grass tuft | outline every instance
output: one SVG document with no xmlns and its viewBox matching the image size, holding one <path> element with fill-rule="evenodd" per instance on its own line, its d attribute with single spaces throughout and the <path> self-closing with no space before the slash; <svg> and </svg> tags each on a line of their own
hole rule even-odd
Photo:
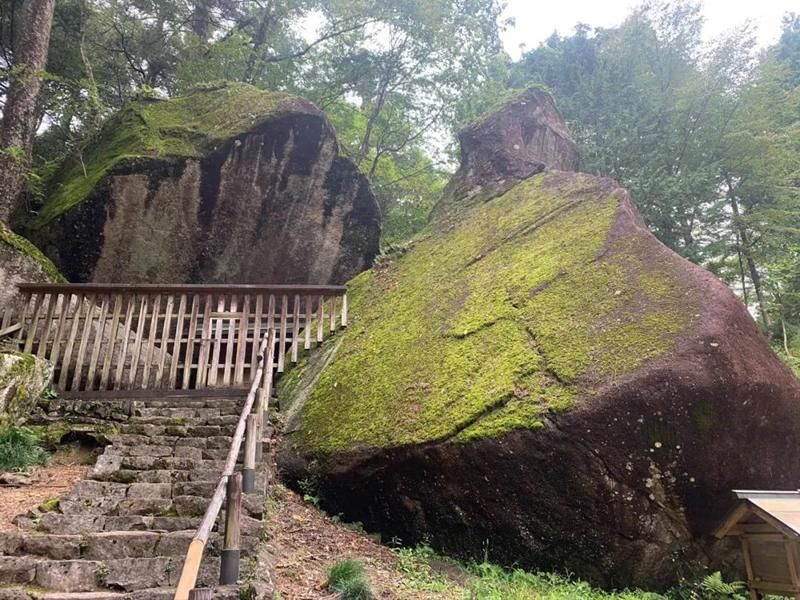
<svg viewBox="0 0 800 600">
<path fill-rule="evenodd" d="M 329 571 L 327 585 L 328 589 L 339 593 L 340 600 L 371 600 L 375 597 L 370 586 L 365 577 L 364 566 L 360 561 L 350 559 L 341 561 L 332 566 Z"/>
<path fill-rule="evenodd" d="M 0 431 L 0 472 L 21 472 L 34 465 L 41 465 L 46 463 L 49 455 L 40 445 L 39 439 L 32 430 L 24 427 L 10 427 Z"/>
</svg>

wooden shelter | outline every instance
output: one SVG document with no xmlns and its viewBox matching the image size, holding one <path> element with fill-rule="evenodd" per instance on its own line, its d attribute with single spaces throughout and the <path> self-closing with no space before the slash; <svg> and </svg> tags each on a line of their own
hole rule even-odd
<svg viewBox="0 0 800 600">
<path fill-rule="evenodd" d="M 738 502 L 715 533 L 717 539 L 736 535 L 740 540 L 751 598 L 756 600 L 767 594 L 778 595 L 800 599 L 800 551 L 798 547 L 800 540 L 800 491 L 757 491 L 735 490 Z"/>
</svg>

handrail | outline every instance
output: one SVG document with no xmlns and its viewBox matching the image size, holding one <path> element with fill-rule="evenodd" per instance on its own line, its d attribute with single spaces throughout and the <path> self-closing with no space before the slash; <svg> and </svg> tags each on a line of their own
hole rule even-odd
<svg viewBox="0 0 800 600">
<path fill-rule="evenodd" d="M 344 285 L 281 284 L 162 284 L 146 283 L 130 284 L 108 283 L 20 283 L 17 287 L 22 293 L 55 293 L 60 292 L 83 293 L 121 293 L 126 292 L 175 294 L 182 293 L 223 293 L 230 292 L 238 294 L 255 293 L 285 292 L 318 294 L 327 295 L 344 293 L 348 290 Z"/>
<path fill-rule="evenodd" d="M 263 337 L 258 356 L 259 365 L 254 376 L 237 425 L 223 471 L 212 498 L 187 552 L 174 598 L 174 600 L 188 600 L 190 592 L 196 584 L 204 550 L 212 528 L 218 517 L 225 496 L 228 480 L 233 474 L 245 432 L 247 420 L 253 408 L 257 393 L 262 387 L 262 379 L 265 383 L 262 388 L 269 389 L 273 371 L 275 335 L 274 329 L 270 328 Z M 265 362 L 265 351 L 268 358 Z"/>
</svg>

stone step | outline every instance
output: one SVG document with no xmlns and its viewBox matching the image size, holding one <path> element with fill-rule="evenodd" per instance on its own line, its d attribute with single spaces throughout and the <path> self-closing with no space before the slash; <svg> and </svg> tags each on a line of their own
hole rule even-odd
<svg viewBox="0 0 800 600">
<path fill-rule="evenodd" d="M 133 591 L 129 593 L 110 591 L 76 592 L 51 592 L 19 587 L 0 589 L 0 600 L 173 600 L 175 588 L 169 587 L 151 588 Z M 217 586 L 212 588 L 213 592 L 212 596 L 213 600 L 239 600 L 240 594 L 238 586 Z"/>
<path fill-rule="evenodd" d="M 37 520 L 24 517 L 15 519 L 15 524 L 22 530 L 48 534 L 71 535 L 83 535 L 95 532 L 128 530 L 133 531 L 147 531 L 170 532 L 184 530 L 196 530 L 201 521 L 201 517 L 155 516 L 144 515 L 112 516 L 89 514 L 64 514 L 52 512 L 41 515 Z M 262 521 L 250 516 L 246 510 L 242 516 L 242 536 L 258 536 Z M 224 523 L 224 509 L 214 526 L 215 530 Z M 257 509 L 253 506 L 252 513 L 257 514 Z"/>
<path fill-rule="evenodd" d="M 173 416 L 149 415 L 147 416 L 131 416 L 124 423 L 128 425 L 148 425 L 171 426 L 184 426 L 188 427 L 197 426 L 217 426 L 221 427 L 234 426 L 238 423 L 239 415 L 219 415 L 197 416 Z"/>
<path fill-rule="evenodd" d="M 197 530 L 191 529 L 168 532 L 141 530 L 129 530 L 96 532 L 80 535 L 46 534 L 15 532 L 5 535 L 0 543 L 0 556 L 21 556 L 28 555 L 57 560 L 99 560 L 161 556 L 184 557 Z M 219 534 L 212 532 L 205 553 L 208 557 L 218 555 L 221 548 L 222 540 Z M 257 544 L 258 538 L 254 536 L 241 536 L 241 550 L 252 551 Z"/>
<path fill-rule="evenodd" d="M 18 585 L 33 586 L 56 592 L 86 592 L 97 591 L 107 588 L 127 592 L 138 590 L 173 586 L 177 584 L 183 561 L 182 557 L 127 558 L 96 560 L 54 560 L 26 555 L 22 556 L 0 556 L 0 585 Z M 209 556 L 203 559 L 198 578 L 198 586 L 212 586 L 218 584 L 219 572 L 219 557 Z"/>
</svg>

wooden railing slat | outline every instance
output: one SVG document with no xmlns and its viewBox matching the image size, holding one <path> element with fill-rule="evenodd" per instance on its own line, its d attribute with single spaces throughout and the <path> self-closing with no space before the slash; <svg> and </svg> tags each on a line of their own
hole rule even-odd
<svg viewBox="0 0 800 600">
<path fill-rule="evenodd" d="M 47 352 L 48 342 L 50 338 L 51 330 L 55 335 L 55 329 L 53 326 L 53 317 L 58 300 L 59 294 L 48 294 L 48 301 L 47 312 L 42 327 L 42 334 L 39 340 L 36 355 L 40 358 L 45 358 Z"/>
<path fill-rule="evenodd" d="M 135 294 L 127 298 L 127 303 L 125 320 L 123 326 L 123 338 L 117 365 L 115 376 L 113 389 L 118 390 L 122 388 L 124 368 L 127 358 L 127 353 L 130 340 L 131 330 L 133 322 L 133 316 L 137 295 Z"/>
<path fill-rule="evenodd" d="M 23 295 L 22 311 L 20 317 L 20 323 L 22 327 L 19 331 L 16 338 L 22 341 L 24 333 L 26 330 L 26 322 L 27 316 L 29 312 L 32 294 L 29 292 L 25 292 Z"/>
<path fill-rule="evenodd" d="M 250 316 L 250 295 L 244 295 L 242 302 L 242 316 L 239 320 L 238 337 L 238 341 L 234 374 L 234 385 L 241 385 L 244 381 L 244 371 L 247 346 L 246 348 Z M 253 335 L 257 335 L 256 331 Z"/>
<path fill-rule="evenodd" d="M 214 330 L 213 339 L 213 343 L 211 365 L 208 376 L 208 386 L 212 387 L 216 386 L 218 376 L 219 364 L 223 335 L 222 318 L 214 318 L 212 328 Z M 224 312 L 225 308 L 225 303 L 226 297 L 220 296 L 217 302 L 217 312 Z"/>
<path fill-rule="evenodd" d="M 150 372 L 152 367 L 153 355 L 157 339 L 157 332 L 161 300 L 161 294 L 156 294 L 150 315 L 149 331 L 145 353 L 142 384 L 142 389 L 147 389 L 149 385 Z"/>
<path fill-rule="evenodd" d="M 94 389 L 94 380 L 100 355 L 100 351 L 103 343 L 103 337 L 105 329 L 109 304 L 109 295 L 103 295 L 101 303 L 100 312 L 90 358 L 85 387 L 84 389 L 90 390 Z"/>
<path fill-rule="evenodd" d="M 94 319 L 95 313 L 94 295 L 87 295 L 83 302 L 86 304 L 85 315 L 82 325 L 72 384 L 72 390 L 79 391 L 81 387 L 83 365 L 90 332 L 92 328 L 92 323 Z"/>
<path fill-rule="evenodd" d="M 294 297 L 293 316 L 293 328 L 291 350 L 291 359 L 293 363 L 296 363 L 298 358 L 298 352 L 300 332 L 300 295 L 296 294 Z"/>
<path fill-rule="evenodd" d="M 284 372 L 285 354 L 285 349 L 287 336 L 288 320 L 288 294 L 283 294 L 281 299 L 280 329 L 278 355 L 278 372 Z"/>
<path fill-rule="evenodd" d="M 143 339 L 144 331 L 146 324 L 146 320 L 149 303 L 149 295 L 145 294 L 141 296 L 141 301 L 139 307 L 139 317 L 135 334 L 133 351 L 131 358 L 131 366 L 129 372 L 129 384 L 130 388 L 136 387 L 136 378 L 140 361 L 140 355 Z"/>
<path fill-rule="evenodd" d="M 324 312 L 325 300 L 323 295 L 318 295 L 317 316 L 317 344 L 322 344 L 324 337 Z"/>
<path fill-rule="evenodd" d="M 23 350 L 26 354 L 31 352 L 33 348 L 33 343 L 35 339 L 37 330 L 41 316 L 42 306 L 44 300 L 45 294 L 34 294 L 34 306 L 31 319 L 31 323 L 27 330 L 27 334 Z"/>
<path fill-rule="evenodd" d="M 254 320 L 250 364 L 251 368 L 249 374 L 249 379 L 252 380 L 255 374 L 257 357 L 258 353 L 259 340 L 261 335 L 262 315 L 264 307 L 264 296 L 259 293 L 256 297 Z"/>
<path fill-rule="evenodd" d="M 231 382 L 231 373 L 233 369 L 235 334 L 236 330 L 234 326 L 235 319 L 231 316 L 238 311 L 238 299 L 236 295 L 230 296 L 229 315 L 227 319 L 227 331 L 224 363 L 223 368 L 223 385 L 228 386 Z"/>
<path fill-rule="evenodd" d="M 58 323 L 52 346 L 48 358 L 54 365 L 58 366 L 58 362 L 60 346 L 66 327 L 67 317 L 70 307 L 72 295 L 70 294 L 60 294 L 61 304 Z"/>
<path fill-rule="evenodd" d="M 183 389 L 189 389 L 191 380 L 194 351 L 197 344 L 197 327 L 200 310 L 201 296 L 196 294 L 192 298 L 192 304 L 189 321 L 186 345 L 186 350 L 184 355 L 183 372 Z M 210 296 L 206 301 L 204 316 L 204 324 L 210 313 L 209 305 L 211 301 Z M 198 365 L 195 377 L 196 382 L 200 381 L 200 366 Z M 201 339 L 201 352 L 206 341 Z"/>
<path fill-rule="evenodd" d="M 181 388 L 181 384 L 178 380 L 177 370 L 179 365 L 184 326 L 187 306 L 187 294 L 181 294 L 178 304 L 178 312 L 176 318 L 176 322 L 175 331 L 172 348 L 172 353 L 168 378 L 166 388 Z M 189 352 L 187 343 L 187 353 Z M 186 389 L 186 384 L 182 387 Z"/>
<path fill-rule="evenodd" d="M 336 331 L 336 307 L 337 309 L 336 300 L 336 296 L 332 296 L 329 298 L 330 308 L 330 324 L 329 329 L 331 334 Z"/>
<path fill-rule="evenodd" d="M 305 307 L 304 336 L 304 349 L 308 351 L 311 347 L 312 312 L 313 297 L 310 294 L 305 297 Z"/>
<path fill-rule="evenodd" d="M 108 390 L 109 377 L 114 356 L 123 302 L 123 298 L 121 294 L 114 294 L 114 307 L 112 313 L 110 334 L 106 343 L 106 353 L 104 358 L 99 387 L 100 390 Z"/>
<path fill-rule="evenodd" d="M 213 298 L 213 294 L 208 294 L 205 298 L 205 303 L 203 317 L 201 347 L 198 362 L 196 382 L 198 388 L 206 387 L 208 379 L 208 360 L 210 351 L 211 339 L 211 320 L 210 315 L 212 310 Z"/>
<path fill-rule="evenodd" d="M 168 342 L 170 335 L 171 322 L 172 318 L 172 313 L 174 306 L 174 295 L 170 294 L 167 299 L 161 333 L 159 347 L 160 351 L 156 373 L 154 387 L 157 388 L 164 388 L 164 373 L 166 365 L 166 358 L 168 354 Z"/>
<path fill-rule="evenodd" d="M 72 354 L 76 337 L 77 337 L 81 313 L 84 308 L 85 299 L 83 295 L 76 295 L 76 300 L 75 309 L 71 316 L 72 320 L 68 338 L 65 348 L 63 358 L 61 362 L 61 370 L 59 374 L 58 386 L 64 391 L 68 390 L 68 376 L 69 368 L 72 358 Z"/>
</svg>

